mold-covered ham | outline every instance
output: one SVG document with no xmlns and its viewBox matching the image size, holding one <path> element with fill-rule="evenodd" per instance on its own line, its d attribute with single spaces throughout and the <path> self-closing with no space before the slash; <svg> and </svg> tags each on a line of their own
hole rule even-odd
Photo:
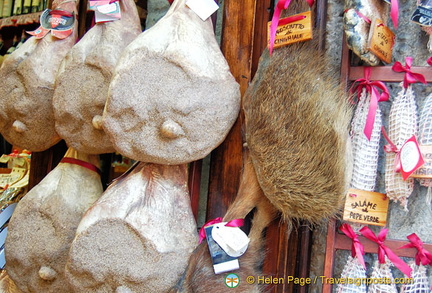
<svg viewBox="0 0 432 293">
<path fill-rule="evenodd" d="M 103 127 L 109 135 L 116 150 L 126 156 L 136 160 L 161 164 L 183 164 L 202 158 L 208 154 L 224 140 L 238 115 L 240 104 L 240 96 L 239 85 L 231 74 L 227 63 L 216 41 L 211 20 L 202 21 L 194 12 L 185 5 L 186 0 L 176 0 L 162 19 L 135 39 L 124 51 L 116 67 L 109 91 L 109 95 L 103 117 Z"/>
</svg>

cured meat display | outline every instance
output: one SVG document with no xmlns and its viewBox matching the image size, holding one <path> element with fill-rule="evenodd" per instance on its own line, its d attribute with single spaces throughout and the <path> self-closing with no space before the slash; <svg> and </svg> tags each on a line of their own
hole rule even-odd
<svg viewBox="0 0 432 293">
<path fill-rule="evenodd" d="M 289 223 L 291 219 L 303 219 L 313 223 L 332 216 L 338 211 L 348 188 L 352 171 L 351 152 L 348 133 L 351 111 L 344 93 L 335 74 L 328 70 L 330 62 L 319 52 L 317 37 L 311 41 L 292 44 L 275 50 L 270 58 L 267 49 L 261 57 L 259 67 L 253 81 L 246 92 L 244 100 L 246 140 L 259 183 L 265 194 L 276 208 L 282 212 L 284 217 Z M 289 8 L 291 15 L 308 10 L 307 1 L 299 1 L 298 6 L 291 4 Z"/>
<path fill-rule="evenodd" d="M 134 169 L 110 185 L 99 200 L 87 211 L 78 227 L 75 238 L 72 244 L 66 268 L 67 277 L 76 292 L 164 292 L 173 286 L 187 265 L 188 258 L 198 243 L 196 224 L 191 210 L 187 184 L 187 165 L 168 166 L 143 163 L 138 163 Z"/>
<path fill-rule="evenodd" d="M 345 34 L 348 47 L 362 60 L 371 66 L 377 66 L 380 62 L 379 58 L 372 53 L 369 49 L 368 39 L 371 26 L 371 21 L 376 18 L 381 19 L 385 25 L 388 20 L 388 4 L 381 0 L 345 0 L 345 10 L 343 20 Z"/>
<path fill-rule="evenodd" d="M 239 86 L 231 74 L 227 63 L 214 36 L 213 27 L 210 19 L 203 21 L 189 8 L 185 5 L 186 0 L 176 0 L 162 19 L 135 39 L 123 52 L 116 67 L 109 91 L 109 95 L 103 117 L 103 126 L 110 137 L 116 150 L 120 153 L 135 160 L 163 164 L 182 164 L 203 158 L 223 141 L 238 115 L 240 106 L 240 95 Z"/>
<path fill-rule="evenodd" d="M 8 226 L 8 234 L 5 245 L 6 257 L 6 269 L 10 277 L 23 292 L 71 292 L 71 289 L 65 279 L 64 270 L 70 246 L 74 237 L 76 229 L 84 213 L 96 200 L 103 193 L 100 175 L 96 172 L 99 161 L 98 156 L 86 155 L 69 148 L 61 162 L 37 185 L 30 190 L 18 204 Z"/>
<path fill-rule="evenodd" d="M 250 242 L 247 250 L 239 259 L 240 265 L 240 269 L 233 271 L 239 276 L 240 280 L 245 280 L 249 276 L 256 276 L 260 275 L 260 266 L 262 263 L 265 252 L 263 250 L 264 242 L 262 234 L 264 230 L 276 216 L 278 213 L 262 192 L 257 181 L 255 173 L 251 161 L 247 160 L 243 173 L 238 194 L 235 200 L 231 205 L 222 221 L 228 221 L 236 219 L 244 219 L 251 210 L 256 208 L 252 222 L 252 227 L 249 233 Z M 185 273 L 175 286 L 169 292 L 209 292 L 222 293 L 227 292 L 227 288 L 220 275 L 215 275 L 207 243 L 203 242 L 197 248 L 191 256 Z M 234 291 L 247 293 L 260 292 L 264 292 L 265 286 L 254 283 L 240 286 Z"/>
<path fill-rule="evenodd" d="M 90 29 L 76 45 L 72 48 L 63 61 L 57 78 L 53 100 L 56 130 L 59 134 L 69 145 L 77 150 L 91 154 L 114 152 L 114 149 L 108 137 L 102 129 L 102 115 L 108 93 L 109 84 L 117 61 L 124 48 L 141 33 L 141 26 L 135 2 L 131 0 L 123 0 L 119 2 L 121 10 L 121 19 L 109 22 L 98 23 Z"/>
<path fill-rule="evenodd" d="M 34 36 L 30 38 L 16 50 L 4 61 L 0 70 L 0 79 L 2 83 L 0 90 L 0 131 L 4 138 L 14 146 L 33 151 L 44 151 L 61 140 L 55 129 L 52 102 L 54 91 L 54 85 L 59 66 L 64 57 L 76 42 L 77 34 L 77 21 L 75 21 L 72 34 L 64 39 L 59 39 L 49 33 L 41 39 L 37 39 Z M 77 13 L 77 1 L 54 1 L 52 6 L 57 9 Z"/>
</svg>

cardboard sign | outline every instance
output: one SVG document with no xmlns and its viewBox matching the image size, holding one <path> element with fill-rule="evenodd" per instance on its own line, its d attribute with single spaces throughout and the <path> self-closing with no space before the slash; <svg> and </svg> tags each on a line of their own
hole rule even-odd
<svg viewBox="0 0 432 293">
<path fill-rule="evenodd" d="M 430 0 L 421 0 L 417 8 L 411 17 L 411 21 L 420 25 L 425 26 L 432 26 L 432 1 Z"/>
<path fill-rule="evenodd" d="M 343 217 L 343 220 L 351 222 L 371 225 L 384 226 L 386 225 L 387 216 L 389 201 L 388 197 L 384 194 L 375 192 L 371 192 L 355 189 L 349 189 L 346 198 Z"/>
<path fill-rule="evenodd" d="M 420 151 L 422 155 L 422 157 L 424 161 L 423 165 L 410 175 L 410 177 L 422 179 L 432 179 L 432 145 L 419 145 Z"/>
<path fill-rule="evenodd" d="M 381 60 L 386 63 L 392 63 L 392 51 L 394 46 L 395 40 L 395 34 L 386 26 L 384 24 L 380 19 L 374 19 L 371 24 L 370 33 L 368 42 L 369 46 L 369 50 Z"/>
<path fill-rule="evenodd" d="M 293 22 L 287 24 L 279 25 L 276 32 L 276 36 L 274 46 L 274 48 L 285 46 L 289 44 L 297 42 L 306 41 L 312 39 L 312 20 L 311 11 L 307 11 L 296 15 L 297 16 L 305 16 L 305 18 L 297 21 Z M 270 43 L 270 30 L 271 22 L 268 22 L 268 33 L 267 42 Z M 280 19 L 279 23 L 283 23 L 287 18 L 283 18 L 285 19 Z"/>
</svg>

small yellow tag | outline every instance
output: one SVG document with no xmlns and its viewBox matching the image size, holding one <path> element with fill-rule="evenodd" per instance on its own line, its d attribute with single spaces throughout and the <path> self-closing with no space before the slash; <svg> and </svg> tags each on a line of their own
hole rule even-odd
<svg viewBox="0 0 432 293">
<path fill-rule="evenodd" d="M 380 19 L 373 19 L 369 36 L 369 50 L 381 60 L 388 64 L 392 62 L 392 52 L 395 41 L 395 34 L 386 26 L 384 24 Z"/>
<path fill-rule="evenodd" d="M 355 189 L 349 189 L 348 193 L 346 197 L 345 205 L 344 209 L 343 220 L 351 222 L 382 226 L 386 225 L 387 216 L 389 200 L 385 194 L 375 192 L 371 192 Z"/>
<path fill-rule="evenodd" d="M 410 177 L 422 179 L 432 179 L 432 145 L 419 145 L 420 150 L 424 161 L 424 164 L 419 168 L 414 173 L 410 175 Z"/>
<path fill-rule="evenodd" d="M 285 46 L 292 43 L 306 41 L 312 39 L 312 22 L 311 11 L 307 11 L 294 16 L 305 16 L 305 18 L 294 22 L 278 26 L 275 39 L 274 48 Z M 268 35 L 267 42 L 270 43 L 270 30 L 271 22 L 268 22 Z M 282 21 L 287 18 L 285 18 L 280 20 Z"/>
</svg>

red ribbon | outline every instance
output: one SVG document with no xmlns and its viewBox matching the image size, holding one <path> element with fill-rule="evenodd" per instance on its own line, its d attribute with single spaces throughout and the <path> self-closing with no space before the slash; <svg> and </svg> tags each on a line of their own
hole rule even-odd
<svg viewBox="0 0 432 293">
<path fill-rule="evenodd" d="M 384 146 L 384 149 L 386 153 L 394 152 L 396 155 L 394 163 L 394 171 L 396 172 L 400 172 L 401 170 L 400 150 L 397 147 L 390 139 L 387 134 L 385 130 L 384 126 L 382 126 L 382 134 L 389 144 Z"/>
<path fill-rule="evenodd" d="M 199 243 L 201 243 L 203 239 L 207 238 L 206 237 L 205 231 L 205 227 L 215 224 L 223 222 L 222 216 L 217 218 L 213 219 L 206 222 L 201 228 L 199 232 Z M 243 226 L 244 223 L 244 219 L 235 219 L 226 223 L 224 226 L 231 227 L 239 227 Z"/>
<path fill-rule="evenodd" d="M 371 71 L 372 71 L 371 67 L 364 67 L 364 78 L 358 79 L 354 82 L 351 88 L 351 93 L 357 92 L 357 94 L 360 98 L 363 88 L 371 95 L 371 99 L 369 109 L 365 126 L 364 133 L 369 140 L 370 140 L 376 115 L 376 111 L 378 107 L 378 102 L 385 101 L 389 100 L 389 92 L 386 86 L 383 82 L 379 81 L 370 81 Z M 381 93 L 378 91 L 381 90 Z"/>
<path fill-rule="evenodd" d="M 291 1 L 292 0 L 279 0 L 274 11 L 270 27 L 270 38 L 269 51 L 271 56 L 273 51 L 277 28 L 280 23 L 280 17 L 282 10 L 283 10 L 287 9 Z M 306 0 L 310 7 L 312 7 L 314 3 L 314 0 Z M 297 19 L 292 19 L 291 21 L 283 23 L 285 24 L 299 20 Z"/>
<path fill-rule="evenodd" d="M 347 236 L 352 239 L 352 247 L 351 251 L 352 253 L 352 257 L 357 257 L 357 258 L 364 268 L 366 269 L 366 267 L 363 256 L 364 254 L 364 248 L 360 241 L 359 242 L 358 236 L 353 230 L 349 224 L 345 223 L 341 225 L 339 229 Z"/>
<path fill-rule="evenodd" d="M 101 175 L 101 172 L 99 168 L 98 168 L 94 165 L 85 161 L 69 157 L 65 157 L 59 162 L 62 163 L 67 163 L 79 165 L 90 170 L 95 172 Z"/>
<path fill-rule="evenodd" d="M 410 243 L 406 244 L 398 249 L 409 248 L 416 248 L 418 251 L 415 257 L 416 263 L 418 265 L 422 264 L 423 265 L 428 265 L 426 264 L 432 265 L 432 254 L 423 247 L 423 243 L 418 236 L 414 233 L 413 233 L 406 237 L 409 239 Z"/>
<path fill-rule="evenodd" d="M 410 84 L 415 83 L 418 81 L 422 83 L 426 84 L 426 81 L 423 75 L 418 73 L 415 73 L 411 71 L 412 61 L 413 63 L 412 57 L 406 57 L 406 65 L 405 67 L 398 61 L 393 65 L 392 70 L 396 72 L 405 72 L 405 74 L 403 84 L 404 88 L 407 88 Z"/>
<path fill-rule="evenodd" d="M 391 18 L 393 22 L 395 29 L 399 28 L 398 27 L 398 11 L 399 9 L 398 0 L 391 0 L 391 13 L 390 11 Z"/>
<path fill-rule="evenodd" d="M 390 261 L 403 273 L 409 277 L 411 277 L 411 273 L 412 269 L 401 259 L 394 253 L 391 249 L 384 245 L 385 240 L 387 235 L 388 229 L 382 229 L 379 233 L 378 237 L 374 234 L 375 233 L 366 226 L 359 231 L 363 236 L 374 242 L 378 244 L 378 259 L 381 264 L 385 263 L 385 256 L 387 256 Z"/>
<path fill-rule="evenodd" d="M 432 66 L 432 56 L 427 59 L 427 63 Z"/>
<path fill-rule="evenodd" d="M 49 14 L 54 16 L 58 16 L 73 17 L 73 14 L 70 12 L 63 10 L 59 10 L 55 9 L 57 10 L 51 10 L 49 13 Z"/>
</svg>

